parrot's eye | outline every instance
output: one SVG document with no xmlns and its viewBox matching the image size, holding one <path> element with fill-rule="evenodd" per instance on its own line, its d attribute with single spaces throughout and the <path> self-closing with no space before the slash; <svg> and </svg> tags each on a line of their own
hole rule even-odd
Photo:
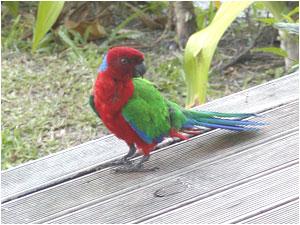
<svg viewBox="0 0 300 225">
<path fill-rule="evenodd" d="M 128 64 L 129 62 L 130 61 L 126 58 L 121 58 L 120 60 L 121 64 Z"/>
</svg>

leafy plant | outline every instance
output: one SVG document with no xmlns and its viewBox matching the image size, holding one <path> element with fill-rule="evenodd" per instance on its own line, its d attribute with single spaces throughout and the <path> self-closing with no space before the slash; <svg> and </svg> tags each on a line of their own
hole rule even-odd
<svg viewBox="0 0 300 225">
<path fill-rule="evenodd" d="M 134 19 L 139 17 L 138 16 L 148 9 L 149 8 L 144 8 L 143 10 L 139 10 L 134 13 L 130 16 L 128 17 L 115 28 L 112 31 L 110 35 L 107 40 L 106 40 L 101 44 L 100 48 L 103 48 L 107 50 L 107 46 L 113 42 L 119 40 L 129 37 L 127 36 L 131 34 L 118 34 L 121 29 L 122 29 Z"/>
<path fill-rule="evenodd" d="M 15 42 L 16 38 L 17 38 L 21 35 L 18 33 L 22 33 L 22 28 L 21 28 L 18 26 L 20 21 L 20 15 L 15 18 L 13 23 L 10 29 L 10 30 L 7 35 L 3 41 L 4 46 L 5 48 L 9 48 L 13 46 Z M 5 36 L 4 34 L 3 36 Z"/>
<path fill-rule="evenodd" d="M 75 43 L 76 42 L 72 40 L 69 36 L 67 29 L 65 27 L 61 27 L 58 32 L 58 35 L 65 44 L 72 49 L 77 56 L 80 57 L 80 53 Z"/>
<path fill-rule="evenodd" d="M 4 1 L 3 3 L 5 7 L 9 8 L 8 9 L 12 16 L 13 15 L 15 17 L 17 17 L 19 14 L 19 2 L 15 1 Z"/>
<path fill-rule="evenodd" d="M 216 13 L 216 8 L 214 2 L 209 2 L 209 5 L 208 9 L 203 9 L 200 7 L 195 7 L 195 9 L 196 21 L 198 30 L 200 30 L 204 28 L 209 24 L 210 24 L 214 17 Z"/>
<path fill-rule="evenodd" d="M 284 50 L 280 48 L 274 47 L 264 47 L 260 48 L 255 48 L 250 51 L 253 52 L 260 52 L 271 53 L 275 55 L 277 55 L 283 57 L 287 57 L 287 52 Z"/>
<path fill-rule="evenodd" d="M 146 10 L 156 14 L 159 15 L 162 11 L 167 10 L 169 3 L 170 2 L 164 1 L 148 1 L 146 6 Z"/>
<path fill-rule="evenodd" d="M 267 3 L 265 4 L 261 3 L 260 7 L 261 5 L 264 9 L 266 5 L 272 13 L 273 13 L 274 17 L 266 18 L 256 18 L 256 20 L 263 23 L 267 25 L 271 25 L 280 30 L 285 31 L 291 34 L 299 34 L 299 24 L 295 22 L 292 18 L 293 14 L 299 13 L 299 7 L 295 7 L 295 8 L 285 15 L 286 14 L 282 13 L 288 11 L 283 3 Z M 287 58 L 289 56 L 288 55 L 287 51 L 279 47 L 269 46 L 268 47 L 256 48 L 252 49 L 251 52 L 262 52 L 271 53 L 275 55 Z M 283 38 L 287 38 L 286 37 L 287 34 L 282 33 Z M 282 20 L 288 21 L 287 23 L 283 22 L 278 22 Z"/>
<path fill-rule="evenodd" d="M 271 12 L 274 17 L 271 24 L 276 28 L 280 30 L 279 34 L 281 42 L 281 46 L 282 50 L 286 52 L 285 59 L 285 67 L 287 71 L 298 61 L 299 57 L 299 52 L 295 51 L 295 49 L 299 49 L 299 43 L 298 38 L 295 34 L 299 33 L 299 22 L 294 19 L 293 20 L 293 16 L 298 13 L 299 15 L 299 8 L 297 5 L 294 9 L 290 10 L 285 2 L 264 2 L 266 8 Z"/>
<path fill-rule="evenodd" d="M 192 35 L 189 39 L 186 46 L 184 54 L 184 69 L 186 77 L 187 87 L 188 89 L 186 107 L 191 107 L 198 104 L 204 103 L 206 99 L 207 86 L 208 80 L 208 73 L 212 58 L 214 54 L 217 45 L 219 41 L 223 34 L 237 16 L 246 8 L 253 2 L 250 1 L 243 1 L 239 2 L 224 2 L 219 9 L 216 14 L 210 25 L 204 29 Z"/>
<path fill-rule="evenodd" d="M 32 52 L 34 52 L 37 48 L 40 42 L 56 21 L 59 15 L 62 10 L 64 3 L 64 1 L 56 1 L 58 2 L 50 1 L 42 1 L 39 3 L 38 10 L 35 27 L 34 29 L 34 33 L 32 47 Z"/>
<path fill-rule="evenodd" d="M 254 1 L 244 1 L 242 2 L 224 2 L 221 6 L 210 24 L 205 28 L 194 34 L 189 38 L 184 55 L 184 68 L 186 79 L 188 92 L 186 104 L 189 107 L 204 103 L 206 99 L 209 67 L 217 45 L 222 35 L 232 22 L 239 14 L 242 11 L 250 5 Z M 294 56 L 289 56 L 296 51 L 288 51 L 293 50 L 291 47 L 293 43 L 296 43 L 289 33 L 298 33 L 298 27 L 295 23 L 293 16 L 297 13 L 299 13 L 299 6 L 289 12 L 287 7 L 286 2 L 256 2 L 253 7 L 255 16 L 258 10 L 267 8 L 275 18 L 258 18 L 257 20 L 287 31 L 280 32 L 281 41 L 288 45 L 290 49 L 283 49 L 270 46 L 262 48 L 257 48 L 251 51 L 262 51 L 272 53 L 286 58 L 286 68 L 289 60 L 295 63 Z M 203 24 L 203 19 L 200 17 L 197 22 L 200 28 Z M 281 21 L 285 21 L 289 24 L 277 24 Z"/>
</svg>

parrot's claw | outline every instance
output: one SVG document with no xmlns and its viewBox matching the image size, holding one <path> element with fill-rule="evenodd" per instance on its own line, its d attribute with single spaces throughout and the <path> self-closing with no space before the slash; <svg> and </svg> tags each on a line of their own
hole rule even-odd
<svg viewBox="0 0 300 225">
<path fill-rule="evenodd" d="M 148 168 L 144 168 L 143 163 L 149 160 L 150 155 L 144 155 L 140 161 L 138 163 L 134 164 L 128 164 L 122 167 L 119 167 L 115 169 L 115 172 L 123 173 L 130 172 L 151 172 L 155 171 L 159 169 L 158 167 Z"/>
<path fill-rule="evenodd" d="M 144 166 L 139 166 L 139 164 L 134 164 L 136 165 L 130 165 L 118 167 L 119 168 L 114 169 L 115 172 L 120 173 L 137 172 L 151 172 L 155 171 L 159 169 L 158 167 L 146 168 L 142 167 Z"/>
<path fill-rule="evenodd" d="M 129 160 L 137 157 L 141 155 L 138 153 L 134 153 L 133 155 L 127 158 Z"/>
<path fill-rule="evenodd" d="M 131 161 L 126 158 L 122 158 L 120 159 L 115 160 L 111 162 L 110 161 L 110 166 L 114 166 L 125 165 L 131 165 L 132 163 Z"/>
</svg>

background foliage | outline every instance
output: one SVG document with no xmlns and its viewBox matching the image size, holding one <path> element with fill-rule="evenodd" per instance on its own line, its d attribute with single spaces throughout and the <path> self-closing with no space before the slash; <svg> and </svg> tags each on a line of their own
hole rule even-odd
<svg viewBox="0 0 300 225">
<path fill-rule="evenodd" d="M 89 108 L 88 99 L 96 74 L 97 68 L 101 62 L 101 55 L 110 47 L 116 45 L 126 45 L 138 48 L 145 53 L 148 69 L 146 78 L 154 82 L 163 95 L 184 106 L 187 95 L 186 77 L 183 69 L 184 53 L 180 48 L 176 34 L 176 28 L 172 13 L 172 4 L 167 2 L 73 2 L 59 3 L 51 2 L 53 10 L 58 11 L 49 17 L 38 2 L 2 2 L 1 32 L 2 80 L 1 106 L 2 124 L 2 168 L 6 169 L 24 162 L 41 157 L 53 152 L 97 138 L 108 133 L 100 121 Z M 205 100 L 209 101 L 279 77 L 287 73 L 284 60 L 285 53 L 277 54 L 280 47 L 279 32 L 272 26 L 279 22 L 288 22 L 293 24 L 298 22 L 298 11 L 296 7 L 292 7 L 294 11 L 283 14 L 291 19 L 275 20 L 261 4 L 252 4 L 228 27 L 219 42 L 208 72 L 207 94 Z M 198 30 L 205 28 L 210 24 L 221 5 L 219 3 L 201 2 L 194 10 Z M 279 29 L 289 29 L 288 33 L 294 31 L 284 26 Z"/>
</svg>

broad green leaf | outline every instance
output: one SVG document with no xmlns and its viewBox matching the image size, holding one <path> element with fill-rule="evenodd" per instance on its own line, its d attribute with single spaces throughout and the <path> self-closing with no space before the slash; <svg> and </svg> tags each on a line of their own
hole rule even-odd
<svg viewBox="0 0 300 225">
<path fill-rule="evenodd" d="M 298 11 L 300 10 L 297 7 L 289 12 L 288 3 L 282 1 L 278 2 L 272 1 L 273 2 L 266 1 L 264 3 L 266 7 L 273 15 L 276 19 L 277 19 L 278 23 L 274 26 L 280 29 L 279 35 L 280 37 L 281 43 L 293 43 L 294 48 L 298 48 L 299 46 L 299 41 L 295 38 L 297 37 L 292 37 L 292 35 L 297 34 L 299 35 L 299 28 L 297 27 L 283 25 L 285 28 L 286 29 L 282 29 L 280 21 L 281 22 L 288 22 L 292 24 L 295 22 L 291 16 L 292 15 Z M 290 66 L 298 57 L 295 57 L 295 56 L 291 48 L 287 47 L 285 44 L 281 46 L 286 50 L 287 54 L 285 58 L 285 66 L 286 68 Z"/>
<path fill-rule="evenodd" d="M 200 6 L 196 6 L 198 7 L 195 7 L 194 12 L 196 16 L 196 21 L 197 27 L 199 30 L 204 28 L 206 26 L 205 24 L 207 23 L 208 19 L 206 18 L 208 13 L 207 10 L 203 10 Z"/>
<path fill-rule="evenodd" d="M 288 9 L 286 5 L 286 2 L 280 1 L 264 1 L 264 3 L 267 9 L 270 11 L 277 21 L 278 21 L 282 20 L 283 16 L 283 14 L 288 12 Z"/>
<path fill-rule="evenodd" d="M 262 22 L 268 25 L 271 25 L 277 22 L 278 21 L 274 18 L 256 18 L 255 20 Z"/>
<path fill-rule="evenodd" d="M 287 14 L 288 17 L 292 17 L 294 14 L 299 13 L 299 7 L 298 6 L 296 7 Z"/>
<path fill-rule="evenodd" d="M 260 10 L 264 10 L 265 8 L 265 6 L 263 2 L 259 1 L 255 2 L 254 1 L 253 5 L 256 9 Z"/>
<path fill-rule="evenodd" d="M 287 57 L 287 52 L 284 50 L 280 48 L 274 47 L 263 47 L 261 48 L 255 48 L 250 51 L 255 52 L 262 52 L 271 53 L 279 56 L 286 57 Z"/>
<path fill-rule="evenodd" d="M 3 2 L 4 4 L 8 9 L 13 16 L 16 17 L 18 16 L 19 8 L 19 2 L 15 1 L 5 1 Z"/>
<path fill-rule="evenodd" d="M 299 63 L 294 65 L 290 68 L 292 69 L 290 70 L 295 71 L 299 69 Z"/>
<path fill-rule="evenodd" d="M 241 1 L 239 2 L 224 2 L 219 9 L 216 14 L 211 24 L 204 29 L 192 35 L 189 39 L 186 46 L 184 56 L 184 69 L 186 77 L 187 86 L 188 92 L 186 106 L 190 107 L 194 105 L 200 104 L 205 102 L 208 82 L 208 73 L 212 58 L 214 54 L 217 45 L 222 36 L 226 30 L 237 16 L 246 8 L 253 2 L 251 1 Z"/>
<path fill-rule="evenodd" d="M 299 7 L 295 7 L 295 8 L 290 11 L 290 12 L 285 15 L 282 16 L 286 19 L 286 22 L 293 23 L 295 22 L 293 18 L 291 17 L 295 14 L 299 14 Z"/>
<path fill-rule="evenodd" d="M 34 52 L 37 48 L 39 43 L 45 35 L 50 29 L 56 21 L 63 7 L 64 3 L 64 1 L 41 1 L 39 4 L 35 27 L 32 48 L 32 52 Z"/>
<path fill-rule="evenodd" d="M 289 23 L 293 23 L 294 22 L 292 18 L 286 15 L 283 15 L 283 19 L 287 22 Z"/>
</svg>

